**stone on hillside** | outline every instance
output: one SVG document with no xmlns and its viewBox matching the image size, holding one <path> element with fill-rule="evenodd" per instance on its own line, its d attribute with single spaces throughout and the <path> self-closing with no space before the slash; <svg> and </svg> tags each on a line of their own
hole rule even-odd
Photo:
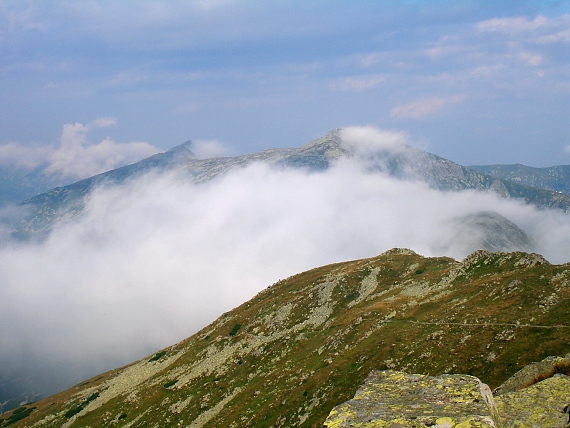
<svg viewBox="0 0 570 428">
<path fill-rule="evenodd" d="M 517 372 L 500 386 L 493 391 L 494 395 L 497 396 L 510 392 L 516 391 L 529 386 L 558 372 L 565 367 L 567 374 L 570 369 L 570 353 L 564 357 L 555 357 L 551 356 L 544 359 L 542 361 L 533 363 L 526 366 Z"/>
<path fill-rule="evenodd" d="M 353 399 L 334 408 L 325 422 L 324 427 L 333 428 L 362 426 L 394 428 L 413 427 L 454 427 L 459 425 L 473 427 L 495 427 L 488 400 L 493 401 L 489 389 L 475 377 L 466 375 L 443 375 L 434 377 L 387 370 L 371 372 L 364 384 L 357 392 Z"/>
</svg>

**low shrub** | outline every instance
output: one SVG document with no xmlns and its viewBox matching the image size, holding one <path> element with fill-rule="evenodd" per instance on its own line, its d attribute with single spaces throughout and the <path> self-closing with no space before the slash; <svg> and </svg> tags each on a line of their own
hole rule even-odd
<svg viewBox="0 0 570 428">
<path fill-rule="evenodd" d="M 165 355 L 166 355 L 166 351 L 161 351 L 157 353 L 148 361 L 151 362 L 156 361 L 158 360 Z"/>
<path fill-rule="evenodd" d="M 168 389 L 170 387 L 176 384 L 177 382 L 177 380 L 175 379 L 173 380 L 171 380 L 167 382 L 163 385 L 163 387 Z"/>
<path fill-rule="evenodd" d="M 8 426 L 13 424 L 29 416 L 36 407 L 28 407 L 22 406 L 13 411 L 11 415 L 6 419 L 6 421 L 3 426 Z"/>
<path fill-rule="evenodd" d="M 241 327 L 241 324 L 237 323 L 233 326 L 233 327 L 229 334 L 231 336 L 235 336 Z"/>
</svg>

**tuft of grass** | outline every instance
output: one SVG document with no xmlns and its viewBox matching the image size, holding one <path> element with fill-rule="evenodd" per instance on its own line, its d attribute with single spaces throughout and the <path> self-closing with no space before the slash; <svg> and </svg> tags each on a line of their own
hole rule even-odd
<svg viewBox="0 0 570 428">
<path fill-rule="evenodd" d="M 13 424 L 29 416 L 36 407 L 27 407 L 23 406 L 14 410 L 10 416 L 6 419 L 6 421 L 3 426 L 5 427 Z"/>
<path fill-rule="evenodd" d="M 158 360 L 164 356 L 165 354 L 166 356 L 166 351 L 161 351 L 157 353 L 149 360 L 149 362 L 153 362 Z"/>
<path fill-rule="evenodd" d="M 65 413 L 64 416 L 69 419 L 70 418 L 74 416 L 83 410 L 83 408 L 81 405 L 72 408 Z"/>
<path fill-rule="evenodd" d="M 99 396 L 99 392 L 94 392 L 96 393 L 91 394 L 86 400 L 77 406 L 72 408 L 67 411 L 64 415 L 68 419 L 74 416 L 83 410 L 89 403 L 90 402 L 94 400 Z"/>
<path fill-rule="evenodd" d="M 179 381 L 176 379 L 172 379 L 174 380 L 171 380 L 167 382 L 162 386 L 167 389 L 172 386 L 176 384 Z"/>
<path fill-rule="evenodd" d="M 528 384 L 524 386 L 525 388 L 542 381 L 555 375 L 556 374 L 562 374 L 570 376 L 570 362 L 562 362 L 554 364 L 550 371 L 546 372 L 547 373 L 542 373 L 533 378 Z"/>
<path fill-rule="evenodd" d="M 229 334 L 231 336 L 235 336 L 241 327 L 241 324 L 237 323 L 233 326 L 233 327 Z"/>
</svg>

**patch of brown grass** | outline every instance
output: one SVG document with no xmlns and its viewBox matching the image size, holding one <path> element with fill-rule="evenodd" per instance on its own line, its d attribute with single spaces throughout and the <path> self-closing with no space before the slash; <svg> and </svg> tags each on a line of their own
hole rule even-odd
<svg viewBox="0 0 570 428">
<path fill-rule="evenodd" d="M 551 377 L 557 374 L 562 374 L 570 376 L 570 361 L 563 361 L 565 362 L 560 362 L 553 365 L 550 371 L 540 374 L 534 377 L 529 383 L 524 386 L 525 388 Z"/>
</svg>

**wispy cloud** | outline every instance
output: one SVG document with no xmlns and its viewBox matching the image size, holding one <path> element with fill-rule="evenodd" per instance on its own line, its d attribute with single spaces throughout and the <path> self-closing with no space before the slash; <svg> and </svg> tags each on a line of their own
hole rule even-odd
<svg viewBox="0 0 570 428">
<path fill-rule="evenodd" d="M 375 88 L 385 82 L 386 79 L 384 75 L 380 74 L 372 74 L 374 75 L 351 76 L 342 78 L 334 79 L 329 82 L 329 87 L 335 90 L 346 91 L 363 91 Z"/>
<path fill-rule="evenodd" d="M 448 147 L 458 144 L 451 132 L 443 136 L 439 132 L 448 117 L 465 129 L 474 126 L 470 112 L 489 110 L 505 123 L 504 131 L 481 143 L 481 152 L 501 152 L 502 159 L 506 159 L 515 140 L 540 153 L 540 164 L 555 162 L 531 135 L 533 129 L 547 129 L 563 138 L 565 127 L 558 115 L 550 115 L 544 106 L 565 107 L 558 88 L 567 86 L 567 46 L 570 41 L 570 19 L 568 2 L 535 2 L 531 14 L 525 2 L 501 2 L 490 9 L 478 1 L 460 10 L 449 2 L 430 3 L 424 2 L 363 2 L 356 6 L 343 3 L 329 8 L 322 2 L 157 1 L 119 2 L 100 1 L 67 3 L 31 0 L 24 2 L 0 2 L 0 92 L 11 101 L 9 114 L 0 114 L 0 143 L 15 141 L 29 144 L 55 134 L 61 117 L 75 117 L 78 106 L 90 106 L 90 111 L 104 112 L 109 105 L 120 106 L 121 135 L 142 135 L 166 151 L 170 142 L 206 136 L 228 141 L 238 134 L 244 151 L 262 150 L 266 141 L 277 147 L 289 146 L 293 137 L 300 145 L 322 131 L 347 123 L 369 123 L 376 114 L 394 111 L 387 121 L 405 116 L 430 117 L 433 126 L 412 130 L 430 140 L 441 154 L 449 154 Z M 467 109 L 447 109 L 447 117 L 433 115 L 449 94 L 464 93 Z M 404 105 L 434 95 L 421 106 Z M 517 158 L 520 162 L 533 163 L 538 157 Z M 42 118 L 29 127 L 29 116 Z M 502 103 L 490 103 L 489 99 L 501 99 Z M 431 79 L 449 75 L 452 79 Z"/>
<path fill-rule="evenodd" d="M 525 17 L 496 18 L 480 22 L 475 25 L 476 30 L 480 32 L 488 32 L 508 34 L 512 36 L 528 33 L 529 37 L 525 40 L 540 44 L 550 44 L 559 42 L 570 43 L 570 14 L 565 14 L 554 18 L 549 18 L 539 15 L 532 20 Z"/>
<path fill-rule="evenodd" d="M 182 114 L 193 113 L 199 110 L 200 108 L 200 104 L 196 102 L 192 102 L 188 103 L 185 103 L 178 106 L 173 110 L 173 113 L 178 114 Z"/>
<path fill-rule="evenodd" d="M 203 159 L 210 158 L 225 157 L 233 155 L 233 150 L 222 143 L 216 140 L 196 140 L 191 143 L 191 150 L 197 158 L 201 158 Z"/>
<path fill-rule="evenodd" d="M 425 117 L 441 111 L 448 106 L 462 102 L 466 99 L 464 95 L 453 95 L 455 96 L 441 97 L 432 97 L 419 99 L 411 102 L 396 105 L 391 111 L 391 116 L 398 119 L 415 119 Z"/>
<path fill-rule="evenodd" d="M 489 20 L 479 22 L 474 26 L 478 31 L 485 32 L 517 33 L 527 31 L 531 31 L 550 26 L 552 21 L 545 17 L 540 15 L 531 20 L 525 17 L 494 18 Z"/>
<path fill-rule="evenodd" d="M 530 52 L 521 52 L 519 55 L 520 60 L 530 66 L 536 66 L 540 65 L 543 61 L 543 58 L 541 54 Z"/>
<path fill-rule="evenodd" d="M 570 28 L 565 30 L 559 31 L 552 34 L 541 36 L 535 40 L 539 43 L 548 44 L 560 42 L 566 43 L 570 43 Z"/>
<path fill-rule="evenodd" d="M 358 153 L 368 156 L 379 151 L 387 150 L 398 151 L 405 145 L 410 144 L 410 138 L 406 133 L 399 131 L 394 131 L 380 130 L 376 128 L 367 126 L 359 127 L 352 126 L 340 129 L 340 136 L 344 144 L 348 145 L 351 149 Z"/>
<path fill-rule="evenodd" d="M 146 76 L 138 70 L 125 70 L 127 71 L 122 71 L 118 73 L 111 78 L 108 83 L 110 86 L 114 86 L 131 85 L 141 81 L 145 80 Z"/>
</svg>

